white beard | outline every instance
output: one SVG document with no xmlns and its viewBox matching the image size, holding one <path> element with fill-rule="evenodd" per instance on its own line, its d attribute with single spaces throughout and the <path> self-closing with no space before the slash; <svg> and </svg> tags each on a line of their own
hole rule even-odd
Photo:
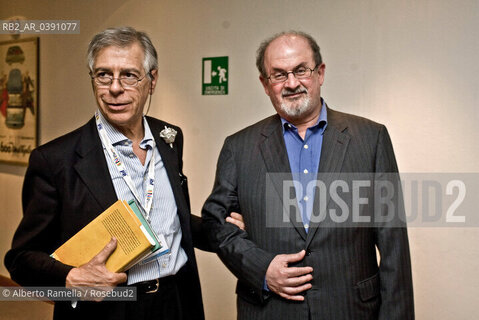
<svg viewBox="0 0 479 320">
<path fill-rule="evenodd" d="M 280 109 L 287 115 L 292 118 L 297 118 L 309 111 L 311 107 L 311 100 L 308 94 L 306 97 L 302 99 L 302 101 L 298 104 L 294 102 L 286 103 L 288 102 L 283 101 L 280 105 Z M 291 105 L 293 105 L 296 104 L 295 108 Z"/>
</svg>

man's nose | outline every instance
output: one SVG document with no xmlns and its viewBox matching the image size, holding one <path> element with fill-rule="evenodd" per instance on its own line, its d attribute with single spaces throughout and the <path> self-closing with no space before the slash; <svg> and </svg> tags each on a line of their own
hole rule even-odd
<svg viewBox="0 0 479 320">
<path fill-rule="evenodd" d="M 296 89 L 300 84 L 299 80 L 295 77 L 293 72 L 291 72 L 287 74 L 287 78 L 285 82 L 285 85 L 286 87 Z"/>
<path fill-rule="evenodd" d="M 125 91 L 124 90 L 124 89 L 120 82 L 121 81 L 117 78 L 113 78 L 115 79 L 112 79 L 112 82 L 109 88 L 110 93 L 113 95 L 117 95 Z"/>
</svg>

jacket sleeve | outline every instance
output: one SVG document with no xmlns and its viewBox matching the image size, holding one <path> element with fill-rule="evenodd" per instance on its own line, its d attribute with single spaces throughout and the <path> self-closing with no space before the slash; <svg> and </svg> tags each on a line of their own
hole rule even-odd
<svg viewBox="0 0 479 320">
<path fill-rule="evenodd" d="M 211 194 L 204 204 L 202 211 L 203 222 L 205 226 L 211 246 L 216 250 L 219 256 L 228 268 L 239 280 L 241 284 L 245 284 L 250 292 L 237 292 L 244 298 L 254 303 L 262 303 L 267 296 L 263 291 L 264 280 L 267 269 L 274 256 L 274 254 L 261 249 L 253 242 L 248 239 L 247 233 L 231 223 L 226 223 L 225 219 L 232 211 L 241 212 L 237 190 L 237 174 L 234 152 L 231 143 L 231 139 L 227 138 L 220 154 L 218 161 L 216 175 L 213 190 Z"/>
<path fill-rule="evenodd" d="M 408 319 L 414 319 L 414 305 L 411 266 L 408 238 L 405 220 L 405 212 L 402 210 L 403 206 L 395 206 L 397 212 L 381 212 L 382 216 L 389 214 L 394 218 L 387 223 L 376 228 L 376 242 L 381 257 L 379 269 L 381 304 L 378 319 L 385 320 L 399 319 L 403 320 Z M 377 148 L 375 166 L 376 180 L 381 179 L 393 180 L 394 185 L 398 186 L 394 195 L 396 204 L 403 200 L 400 187 L 398 170 L 390 138 L 386 128 L 382 126 L 378 136 Z"/>
<path fill-rule="evenodd" d="M 13 239 L 12 247 L 5 256 L 5 264 L 11 275 L 12 279 L 24 286 L 64 286 L 66 277 L 72 267 L 61 263 L 49 256 L 58 246 L 60 237 L 58 223 L 59 200 L 51 169 L 46 157 L 37 148 L 31 154 L 24 182 L 22 195 L 23 217 Z"/>
<path fill-rule="evenodd" d="M 194 247 L 199 249 L 203 251 L 211 252 L 215 251 L 208 240 L 207 236 L 207 232 L 203 223 L 203 222 L 202 218 L 197 216 L 193 214 L 191 214 L 191 227 Z"/>
</svg>

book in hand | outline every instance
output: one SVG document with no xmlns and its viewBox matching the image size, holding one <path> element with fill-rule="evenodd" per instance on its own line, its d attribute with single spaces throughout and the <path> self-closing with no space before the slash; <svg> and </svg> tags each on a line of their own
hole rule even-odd
<svg viewBox="0 0 479 320">
<path fill-rule="evenodd" d="M 111 206 L 92 221 L 56 250 L 51 256 L 65 264 L 77 267 L 85 264 L 98 254 L 114 236 L 117 240 L 117 247 L 106 261 L 106 268 L 112 272 L 122 272 L 127 270 L 147 256 L 163 248 L 164 243 L 160 243 L 133 200 L 129 204 L 125 201 L 119 200 Z"/>
</svg>

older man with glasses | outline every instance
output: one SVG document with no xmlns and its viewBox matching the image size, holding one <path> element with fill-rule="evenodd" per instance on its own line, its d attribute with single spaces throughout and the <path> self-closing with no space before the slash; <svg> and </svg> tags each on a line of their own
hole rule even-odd
<svg viewBox="0 0 479 320">
<path fill-rule="evenodd" d="M 194 246 L 207 249 L 202 236 L 200 218 L 190 214 L 190 205 L 186 178 L 182 170 L 183 135 L 181 129 L 171 124 L 144 115 L 145 104 L 154 91 L 158 77 L 157 53 L 148 35 L 128 27 L 108 29 L 94 36 L 88 48 L 88 63 L 94 93 L 98 107 L 93 118 L 85 125 L 32 151 L 24 183 L 23 196 L 24 216 L 14 236 L 12 248 L 6 255 L 5 262 L 14 280 L 24 286 L 52 286 L 72 288 L 97 287 L 115 287 L 122 283 L 137 288 L 137 300 L 132 302 L 106 301 L 101 302 L 81 301 L 77 304 L 68 302 L 56 302 L 54 319 L 204 319 L 203 307 Z M 52 252 L 117 200 L 129 200 L 134 199 L 155 232 L 165 237 L 170 253 L 152 257 L 135 265 L 126 273 L 113 273 L 106 269 L 105 262 L 117 246 L 114 238 L 87 264 L 77 267 L 66 265 L 49 256 Z"/>
<path fill-rule="evenodd" d="M 293 31 L 278 34 L 264 41 L 257 50 L 257 64 L 260 81 L 277 114 L 260 121 L 227 138 L 220 154 L 213 191 L 203 208 L 202 215 L 208 230 L 211 242 L 217 246 L 222 260 L 238 279 L 237 292 L 238 320 L 325 319 L 337 320 L 363 319 L 402 320 L 414 318 L 413 293 L 408 241 L 403 212 L 398 211 L 399 189 L 391 193 L 391 206 L 381 206 L 377 211 L 372 193 L 363 188 L 355 203 L 348 190 L 352 189 L 344 174 L 350 174 L 349 178 L 386 177 L 383 182 L 397 182 L 397 167 L 389 135 L 384 126 L 366 119 L 336 111 L 328 107 L 320 95 L 325 76 L 325 67 L 316 41 L 306 33 Z M 223 222 L 231 210 L 242 210 L 247 233 Z M 360 222 L 378 217 L 370 223 L 356 223 L 355 218 L 340 222 L 348 213 L 357 212 Z M 336 193 L 329 191 L 335 185 L 341 185 L 342 190 L 333 189 Z M 379 265 L 376 255 L 377 247 L 381 256 Z M 385 216 L 391 219 L 386 222 L 379 221 Z"/>
</svg>

